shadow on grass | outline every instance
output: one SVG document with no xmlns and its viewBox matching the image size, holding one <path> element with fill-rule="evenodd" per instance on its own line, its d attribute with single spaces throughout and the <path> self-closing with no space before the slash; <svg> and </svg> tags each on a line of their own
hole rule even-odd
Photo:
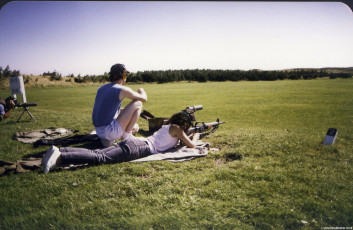
<svg viewBox="0 0 353 230">
<path fill-rule="evenodd" d="M 12 120 L 5 121 L 7 120 L 3 121 L 1 121 L 0 124 L 1 126 L 10 125 L 24 123 L 36 122 L 33 120 L 20 120 L 19 122 Z"/>
<path fill-rule="evenodd" d="M 217 155 L 215 159 L 216 163 L 216 164 L 220 165 L 222 164 L 226 164 L 230 162 L 237 161 L 237 160 L 239 161 L 243 159 L 245 155 L 235 152 L 226 152 L 220 155 Z"/>
<path fill-rule="evenodd" d="M 243 159 L 243 155 L 235 152 L 229 152 L 231 153 L 227 153 L 222 156 L 227 162 L 230 161 L 240 160 Z"/>
<path fill-rule="evenodd" d="M 22 160 L 27 160 L 33 158 L 42 158 L 43 156 L 46 152 L 47 151 L 41 151 L 41 152 L 30 154 L 24 155 L 22 158 Z M 49 147 L 48 148 L 49 150 Z"/>
<path fill-rule="evenodd" d="M 154 132 L 148 131 L 141 129 L 137 132 L 140 134 L 145 137 L 151 136 Z"/>
</svg>

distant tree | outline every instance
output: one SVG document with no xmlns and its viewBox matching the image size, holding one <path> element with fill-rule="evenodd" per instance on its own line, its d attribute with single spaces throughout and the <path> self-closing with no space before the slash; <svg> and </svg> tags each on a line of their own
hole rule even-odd
<svg viewBox="0 0 353 230">
<path fill-rule="evenodd" d="M 18 70 L 13 70 L 11 76 L 12 77 L 16 77 L 20 76 L 20 71 Z"/>
<path fill-rule="evenodd" d="M 80 74 L 78 77 L 74 78 L 74 82 L 79 83 L 83 83 L 84 81 L 82 77 L 80 77 Z"/>
<path fill-rule="evenodd" d="M 50 77 L 50 81 L 57 81 L 62 80 L 62 75 L 56 71 L 54 71 L 51 73 L 48 72 Z"/>
<path fill-rule="evenodd" d="M 8 64 L 3 72 L 3 76 L 4 78 L 8 78 L 11 77 L 11 73 L 9 65 Z"/>
<path fill-rule="evenodd" d="M 6 79 L 7 78 L 20 76 L 20 71 L 18 70 L 11 70 L 8 64 L 4 70 L 1 66 L 0 69 L 0 80 Z"/>
</svg>

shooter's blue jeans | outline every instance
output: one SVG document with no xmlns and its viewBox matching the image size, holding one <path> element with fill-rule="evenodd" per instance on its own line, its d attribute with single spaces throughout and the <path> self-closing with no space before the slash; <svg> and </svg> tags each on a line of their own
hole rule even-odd
<svg viewBox="0 0 353 230">
<path fill-rule="evenodd" d="M 101 149 L 91 150 L 83 148 L 79 148 L 65 147 L 59 148 L 62 154 L 61 164 L 85 164 L 87 163 L 96 165 L 100 164 L 104 164 L 124 162 L 133 160 L 141 158 L 150 155 L 150 149 L 148 145 L 145 141 L 137 139 L 132 137 L 126 141 L 122 141 L 115 145 L 107 148 Z"/>
</svg>

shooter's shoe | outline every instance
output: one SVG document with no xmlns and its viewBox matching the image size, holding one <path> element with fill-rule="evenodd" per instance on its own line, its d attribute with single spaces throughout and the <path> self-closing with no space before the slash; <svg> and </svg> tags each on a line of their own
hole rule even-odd
<svg viewBox="0 0 353 230">
<path fill-rule="evenodd" d="M 44 165 L 44 174 L 47 174 L 48 172 L 54 168 L 55 168 L 57 160 L 61 154 L 60 150 L 56 147 L 52 145 L 49 150 L 48 150 L 44 156 L 42 162 L 43 167 Z"/>
<path fill-rule="evenodd" d="M 47 151 L 43 156 L 41 163 L 41 166 L 44 166 L 48 161 L 50 157 L 50 154 L 49 153 L 54 151 L 54 147 L 56 146 L 52 145 L 51 145 L 49 149 Z"/>
</svg>

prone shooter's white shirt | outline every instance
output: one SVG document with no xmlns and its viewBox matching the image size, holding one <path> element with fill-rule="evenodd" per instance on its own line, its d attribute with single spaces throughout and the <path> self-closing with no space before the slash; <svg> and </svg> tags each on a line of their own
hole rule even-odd
<svg viewBox="0 0 353 230">
<path fill-rule="evenodd" d="M 152 154 L 163 152 L 171 148 L 172 148 L 178 143 L 179 139 L 178 137 L 172 137 L 169 132 L 170 124 L 168 125 L 164 125 L 157 131 L 151 136 L 150 136 L 146 138 L 141 138 L 146 141 L 147 141 L 150 148 Z"/>
</svg>

